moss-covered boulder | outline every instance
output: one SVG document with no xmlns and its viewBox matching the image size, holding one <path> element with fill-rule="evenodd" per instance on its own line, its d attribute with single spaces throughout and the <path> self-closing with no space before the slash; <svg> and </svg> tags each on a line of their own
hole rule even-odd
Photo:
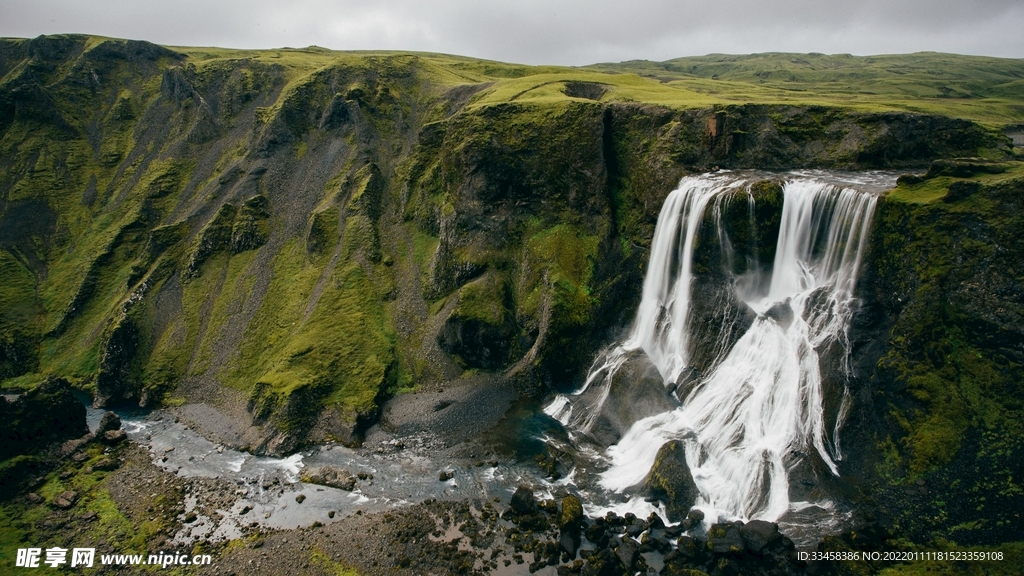
<svg viewBox="0 0 1024 576">
<path fill-rule="evenodd" d="M 675 522 L 683 520 L 700 495 L 686 461 L 684 444 L 679 441 L 670 441 L 659 449 L 655 462 L 645 481 L 644 488 L 650 498 L 660 501 L 664 504 L 670 520 Z"/>
</svg>

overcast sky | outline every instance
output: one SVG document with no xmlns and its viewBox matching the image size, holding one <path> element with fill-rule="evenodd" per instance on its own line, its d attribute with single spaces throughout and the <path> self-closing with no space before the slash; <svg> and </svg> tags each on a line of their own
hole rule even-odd
<svg viewBox="0 0 1024 576">
<path fill-rule="evenodd" d="M 166 45 L 253 48 L 320 46 L 335 49 L 387 49 L 441 52 L 519 63 L 577 65 L 634 59 L 664 60 L 675 57 L 713 53 L 747 53 L 772 51 L 875 54 L 933 51 L 1024 58 L 1024 0 L 720 0 L 716 3 L 692 0 L 657 0 L 626 2 L 607 0 L 453 0 L 442 2 L 419 0 L 163 0 L 0 0 L 0 36 L 29 37 L 45 34 L 73 32 L 147 40 Z"/>
</svg>

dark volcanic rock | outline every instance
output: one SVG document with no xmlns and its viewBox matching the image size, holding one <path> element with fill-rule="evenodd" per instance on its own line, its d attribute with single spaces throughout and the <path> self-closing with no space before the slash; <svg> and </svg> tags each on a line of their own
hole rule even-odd
<svg viewBox="0 0 1024 576">
<path fill-rule="evenodd" d="M 755 554 L 760 554 L 766 546 L 782 538 L 777 524 L 761 520 L 752 520 L 742 526 L 739 530 L 745 544 L 747 550 Z"/>
<path fill-rule="evenodd" d="M 713 524 L 708 531 L 708 535 L 707 548 L 715 554 L 740 553 L 744 551 L 746 545 L 740 531 L 740 527 L 743 523 L 735 522 L 733 523 L 721 523 Z"/>
<path fill-rule="evenodd" d="M 524 486 L 519 486 L 514 493 L 510 501 L 511 510 L 519 514 L 528 514 L 534 512 L 537 507 L 537 503 L 533 493 L 530 489 Z"/>
<path fill-rule="evenodd" d="M 102 415 L 97 432 L 98 435 L 108 431 L 120 429 L 122 425 L 120 417 L 115 413 L 111 411 L 107 411 Z"/>
</svg>

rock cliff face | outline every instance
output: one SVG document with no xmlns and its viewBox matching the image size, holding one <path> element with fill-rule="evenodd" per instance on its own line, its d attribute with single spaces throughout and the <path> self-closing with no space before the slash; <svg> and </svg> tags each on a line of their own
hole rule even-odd
<svg viewBox="0 0 1024 576">
<path fill-rule="evenodd" d="M 964 544 L 990 544 L 1004 541 L 1024 528 L 1019 513 L 1024 503 L 1021 486 L 1024 442 L 1021 425 L 1021 373 L 1024 351 L 1021 317 L 1024 312 L 1024 275 L 1021 271 L 1024 175 L 1020 165 L 967 162 L 935 163 L 924 178 L 906 178 L 879 203 L 864 276 L 859 287 L 863 300 L 851 336 L 855 352 L 854 420 L 846 426 L 844 475 L 866 480 L 860 490 L 900 534 L 919 541 L 940 537 Z"/>
<path fill-rule="evenodd" d="M 61 36 L 0 42 L 0 376 L 21 387 L 53 373 L 94 394 L 97 403 L 207 402 L 247 426 L 246 441 L 256 451 L 285 452 L 328 437 L 355 443 L 389 395 L 415 386 L 432 387 L 479 370 L 534 396 L 577 380 L 596 349 L 611 339 L 632 313 L 660 203 L 683 173 L 713 168 L 866 168 L 920 165 L 940 156 L 967 156 L 1010 148 L 1006 138 L 968 121 L 916 114 L 788 105 L 657 106 L 614 99 L 614 92 L 565 79 L 563 92 L 549 99 L 497 98 L 503 73 L 472 61 L 400 54 L 352 55 L 312 49 L 263 52 L 177 52 L 143 42 Z M 975 301 L 965 276 L 965 304 L 978 310 L 963 330 L 987 334 L 992 308 Z M 890 298 L 880 300 L 891 318 L 901 313 Z M 992 342 L 1017 337 L 1005 329 Z"/>
</svg>

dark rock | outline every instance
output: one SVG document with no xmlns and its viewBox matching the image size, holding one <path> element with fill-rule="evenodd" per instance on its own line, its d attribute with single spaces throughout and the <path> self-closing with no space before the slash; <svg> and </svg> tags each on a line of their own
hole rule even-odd
<svg viewBox="0 0 1024 576">
<path fill-rule="evenodd" d="M 660 516 L 656 513 L 652 512 L 649 516 L 647 520 L 647 526 L 651 529 L 661 529 L 665 527 L 664 523 Z"/>
<path fill-rule="evenodd" d="M 122 425 L 120 417 L 115 413 L 111 411 L 107 411 L 102 415 L 97 432 L 98 435 L 108 431 L 120 429 Z"/>
<path fill-rule="evenodd" d="M 559 543 L 560 549 L 575 557 L 577 551 L 581 544 L 581 538 L 578 531 L 563 531 L 559 539 Z"/>
<path fill-rule="evenodd" d="M 643 521 L 639 521 L 629 525 L 626 529 L 626 533 L 631 537 L 636 538 L 640 536 L 647 528 Z"/>
<path fill-rule="evenodd" d="M 625 538 L 614 551 L 618 558 L 625 567 L 627 571 L 632 571 L 639 556 L 638 546 L 636 542 L 629 538 Z"/>
<path fill-rule="evenodd" d="M 775 320 L 776 323 L 786 331 L 791 324 L 794 318 L 794 313 L 790 304 L 791 298 L 787 298 L 782 302 L 778 302 L 771 306 L 764 314 L 765 317 Z"/>
<path fill-rule="evenodd" d="M 533 492 L 528 488 L 524 486 L 519 486 L 514 493 L 510 501 L 511 508 L 515 513 L 522 514 L 527 514 L 536 510 L 537 504 Z"/>
<path fill-rule="evenodd" d="M 53 504 L 60 509 L 69 509 L 76 503 L 78 496 L 76 492 L 72 491 L 65 491 L 54 497 Z"/>
<path fill-rule="evenodd" d="M 197 513 L 193 511 L 189 511 L 185 516 L 183 520 L 184 523 L 191 523 L 196 521 L 198 517 Z"/>
<path fill-rule="evenodd" d="M 651 498 L 664 503 L 670 520 L 681 519 L 693 505 L 699 495 L 699 491 L 693 479 L 685 459 L 685 451 L 683 443 L 678 441 L 670 441 L 661 447 L 656 457 L 655 463 L 648 475 L 645 484 L 645 489 Z"/>
<path fill-rule="evenodd" d="M 585 576 L 620 576 L 625 573 L 617 555 L 612 551 L 608 549 L 603 549 L 587 557 L 586 563 L 581 572 Z"/>
<path fill-rule="evenodd" d="M 604 527 L 603 523 L 594 523 L 585 529 L 584 534 L 588 540 L 595 544 L 598 548 L 602 548 L 608 545 L 609 535 Z"/>
<path fill-rule="evenodd" d="M 329 510 L 331 511 L 328 511 L 328 517 L 330 518 L 334 518 L 336 514 L 337 513 L 333 510 Z"/>
<path fill-rule="evenodd" d="M 300 493 L 301 494 L 296 495 L 295 500 L 298 504 L 302 504 L 306 498 L 306 496 L 305 495 Z"/>
<path fill-rule="evenodd" d="M 108 430 L 98 437 L 102 443 L 113 446 L 127 440 L 127 433 L 123 430 L 120 429 L 116 430 Z"/>
<path fill-rule="evenodd" d="M 440 482 L 445 482 L 454 478 L 454 473 L 451 471 L 441 471 L 438 478 Z"/>
<path fill-rule="evenodd" d="M 709 550 L 716 554 L 720 554 L 739 553 L 744 551 L 746 545 L 741 535 L 739 528 L 742 523 L 717 523 L 712 525 L 708 532 L 708 540 L 706 545 Z"/>
<path fill-rule="evenodd" d="M 686 535 L 681 535 L 677 541 L 677 553 L 688 559 L 696 559 L 702 557 L 702 548 L 700 542 L 694 538 Z"/>
<path fill-rule="evenodd" d="M 782 537 L 779 531 L 777 524 L 761 520 L 752 520 L 742 526 L 739 530 L 745 544 L 747 550 L 755 554 L 761 554 L 762 550 L 768 545 L 776 541 Z"/>
</svg>

